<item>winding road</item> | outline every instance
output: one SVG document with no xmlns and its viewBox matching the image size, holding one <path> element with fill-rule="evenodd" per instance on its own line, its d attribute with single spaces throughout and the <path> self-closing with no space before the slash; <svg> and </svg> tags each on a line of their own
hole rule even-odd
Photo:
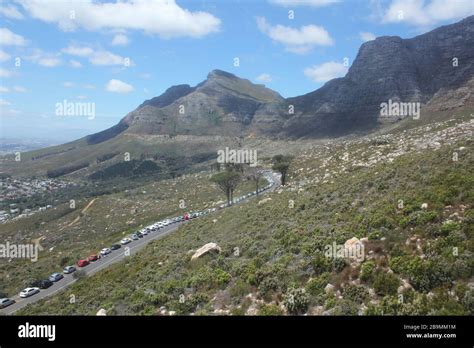
<svg viewBox="0 0 474 348">
<path fill-rule="evenodd" d="M 99 271 L 104 269 L 114 263 L 122 260 L 126 257 L 133 255 L 145 247 L 149 242 L 163 237 L 177 230 L 183 223 L 191 223 L 191 220 L 171 224 L 164 227 L 126 245 L 120 249 L 116 250 L 94 262 L 92 262 L 84 268 L 77 268 L 85 271 L 86 275 L 89 276 Z M 10 315 L 24 307 L 41 299 L 51 296 L 60 291 L 66 288 L 78 280 L 71 274 L 63 274 L 64 278 L 56 282 L 49 288 L 40 290 L 40 292 L 28 298 L 21 298 L 17 295 L 11 298 L 17 302 L 1 310 L 0 314 L 6 315 Z M 280 178 L 279 174 L 272 172 L 266 172 L 273 177 L 273 186 L 260 194 L 264 194 L 275 190 L 280 184 Z M 258 196 L 254 195 L 232 205 L 238 205 Z M 129 247 L 129 255 L 125 255 L 124 249 Z"/>
</svg>

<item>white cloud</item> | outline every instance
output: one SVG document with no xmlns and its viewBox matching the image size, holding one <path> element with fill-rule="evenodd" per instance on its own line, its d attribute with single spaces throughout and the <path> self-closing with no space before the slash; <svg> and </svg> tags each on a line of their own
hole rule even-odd
<svg viewBox="0 0 474 348">
<path fill-rule="evenodd" d="M 79 61 L 75 60 L 70 60 L 69 63 L 70 66 L 74 68 L 81 68 L 82 66 L 82 65 Z"/>
<path fill-rule="evenodd" d="M 15 92 L 21 93 L 25 93 L 29 91 L 25 88 L 21 86 L 14 86 L 13 89 Z"/>
<path fill-rule="evenodd" d="M 113 29 L 141 30 L 147 33 L 158 35 L 163 38 L 186 37 L 200 38 L 210 33 L 217 32 L 221 23 L 220 19 L 207 12 L 199 11 L 193 12 L 180 7 L 174 0 L 126 0 L 113 3 L 109 2 L 102 3 L 89 0 L 74 3 L 75 19 L 70 16 L 71 6 L 69 2 L 61 1 L 19 0 L 24 9 L 33 17 L 49 23 L 56 23 L 63 31 L 73 31 L 80 27 L 92 31 L 98 31 L 106 29 Z"/>
<path fill-rule="evenodd" d="M 263 73 L 256 77 L 256 81 L 262 82 L 264 83 L 268 83 L 272 82 L 272 78 L 270 74 L 266 73 Z"/>
<path fill-rule="evenodd" d="M 61 60 L 57 58 L 53 57 L 43 57 L 38 59 L 37 64 L 38 64 L 45 67 L 55 67 L 60 65 L 61 64 Z"/>
<path fill-rule="evenodd" d="M 1 86 L 0 87 L 0 93 L 8 93 L 10 91 L 7 87 Z"/>
<path fill-rule="evenodd" d="M 83 46 L 71 45 L 66 48 L 62 49 L 61 52 L 71 55 L 82 57 L 87 57 L 90 63 L 94 65 L 116 65 L 131 66 L 135 64 L 128 58 L 123 57 L 101 49 L 94 49 L 87 46 Z"/>
<path fill-rule="evenodd" d="M 127 36 L 123 34 L 118 34 L 116 35 L 115 35 L 111 43 L 112 45 L 117 46 L 124 46 L 128 44 L 129 42 L 129 40 Z"/>
<path fill-rule="evenodd" d="M 15 73 L 9 70 L 2 68 L 0 68 L 0 77 L 7 78 L 12 76 L 16 74 Z"/>
<path fill-rule="evenodd" d="M 6 28 L 0 28 L 0 45 L 22 46 L 26 46 L 27 42 L 27 40 L 22 36 L 14 33 L 8 29 Z"/>
<path fill-rule="evenodd" d="M 359 32 L 359 38 L 364 42 L 375 40 L 376 38 L 375 34 L 374 34 L 370 32 Z"/>
<path fill-rule="evenodd" d="M 325 82 L 330 80 L 334 78 L 346 76 L 345 75 L 349 69 L 341 63 L 330 61 L 332 62 L 327 62 L 320 65 L 315 65 L 311 67 L 304 70 L 304 74 L 311 79 L 316 82 Z"/>
<path fill-rule="evenodd" d="M 121 80 L 111 79 L 107 84 L 105 88 L 106 91 L 117 93 L 124 94 L 128 93 L 134 90 L 133 86 L 124 82 L 120 81 Z"/>
<path fill-rule="evenodd" d="M 433 0 L 429 1 L 419 0 L 393 0 L 383 14 L 382 22 L 386 23 L 403 22 L 417 26 L 432 26 L 440 22 L 450 20 L 458 20 L 468 16 L 474 14 L 474 1 L 470 0 Z"/>
<path fill-rule="evenodd" d="M 281 25 L 273 26 L 267 23 L 266 19 L 262 17 L 257 17 L 257 24 L 260 31 L 267 35 L 276 42 L 283 44 L 288 51 L 300 54 L 308 53 L 314 46 L 328 46 L 333 44 L 333 41 L 328 32 L 323 27 L 312 25 L 302 26 L 301 28 L 297 29 Z"/>
<path fill-rule="evenodd" d="M 13 19 L 24 19 L 24 16 L 17 10 L 19 9 L 14 6 L 10 5 L 6 6 L 0 6 L 0 14 L 8 18 Z"/>
<path fill-rule="evenodd" d="M 1 50 L 0 51 L 0 62 L 6 61 L 10 59 L 11 57 L 10 55 L 5 52 Z"/>
<path fill-rule="evenodd" d="M 91 84 L 85 84 L 83 87 L 87 89 L 95 89 L 95 85 Z"/>
<path fill-rule="evenodd" d="M 74 86 L 74 83 L 69 81 L 65 81 L 67 82 L 63 82 L 63 87 L 68 88 L 70 88 Z"/>
<path fill-rule="evenodd" d="M 4 99 L 0 99 L 0 106 L 10 106 L 11 104 L 10 102 Z"/>
<path fill-rule="evenodd" d="M 333 4 L 338 2 L 341 0 L 269 0 L 270 3 L 286 7 L 306 6 L 315 7 L 321 7 Z"/>
<path fill-rule="evenodd" d="M 25 57 L 25 59 L 29 60 L 41 66 L 46 67 L 55 67 L 61 65 L 61 59 L 59 58 L 59 54 L 55 53 L 48 53 L 38 49 L 35 49 L 31 55 Z"/>
<path fill-rule="evenodd" d="M 83 57 L 89 57 L 94 54 L 94 50 L 92 48 L 85 46 L 79 46 L 71 45 L 61 50 L 64 53 L 71 55 Z"/>
<path fill-rule="evenodd" d="M 83 100 L 87 99 L 87 97 L 82 95 L 80 95 L 76 97 L 78 100 Z"/>
<path fill-rule="evenodd" d="M 89 59 L 90 62 L 94 65 L 126 65 L 127 58 L 125 58 L 107 51 L 101 51 L 93 54 Z M 129 58 L 128 61 L 130 61 Z"/>
</svg>

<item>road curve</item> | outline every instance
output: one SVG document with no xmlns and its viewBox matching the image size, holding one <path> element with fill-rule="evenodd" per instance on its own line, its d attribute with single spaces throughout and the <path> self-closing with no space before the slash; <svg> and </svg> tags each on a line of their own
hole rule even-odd
<svg viewBox="0 0 474 348">
<path fill-rule="evenodd" d="M 92 262 L 87 266 L 83 268 L 75 267 L 79 270 L 84 270 L 87 276 L 91 275 L 113 264 L 122 260 L 126 257 L 130 256 L 142 249 L 151 241 L 161 238 L 177 230 L 183 224 L 193 222 L 190 220 L 172 224 L 164 227 L 128 244 L 106 256 L 102 256 L 99 260 Z M 11 315 L 22 308 L 43 298 L 49 297 L 73 284 L 77 279 L 73 278 L 73 274 L 63 274 L 64 278 L 56 282 L 50 288 L 40 290 L 40 292 L 28 298 L 21 298 L 17 295 L 11 298 L 17 302 L 1 310 L 0 314 L 7 315 Z M 272 171 L 273 185 L 268 189 L 259 195 L 273 191 L 280 185 L 280 176 Z M 241 204 L 246 201 L 258 196 L 254 195 L 234 204 L 235 205 Z M 125 251 L 128 246 L 129 255 L 125 255 Z"/>
</svg>

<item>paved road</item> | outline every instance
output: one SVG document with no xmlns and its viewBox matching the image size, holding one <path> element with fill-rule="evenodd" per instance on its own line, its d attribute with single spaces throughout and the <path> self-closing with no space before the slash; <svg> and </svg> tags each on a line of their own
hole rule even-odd
<svg viewBox="0 0 474 348">
<path fill-rule="evenodd" d="M 175 231 L 183 224 L 192 222 L 194 220 L 190 220 L 166 226 L 124 246 L 120 249 L 113 251 L 109 255 L 105 256 L 83 268 L 76 268 L 84 270 L 87 275 L 91 275 L 109 266 L 113 263 L 123 260 L 126 256 L 125 251 L 128 246 L 129 255 L 132 255 L 145 247 L 150 241 L 155 240 Z M 16 303 L 0 310 L 1 315 L 2 314 L 10 315 L 29 304 L 53 295 L 69 286 L 76 281 L 71 274 L 64 274 L 64 278 L 53 284 L 50 288 L 41 290 L 40 292 L 28 298 L 20 298 L 19 295 L 12 297 L 16 302 Z M 273 191 L 280 185 L 280 176 L 275 173 L 271 173 L 274 183 L 269 189 L 259 194 L 260 195 Z M 244 202 L 257 196 L 254 195 L 238 203 L 234 205 L 245 203 Z"/>
</svg>

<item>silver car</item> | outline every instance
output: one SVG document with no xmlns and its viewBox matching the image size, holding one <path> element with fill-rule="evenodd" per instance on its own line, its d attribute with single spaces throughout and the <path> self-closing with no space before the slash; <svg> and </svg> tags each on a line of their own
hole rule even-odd
<svg viewBox="0 0 474 348">
<path fill-rule="evenodd" d="M 22 298 L 26 298 L 36 294 L 37 293 L 41 292 L 40 291 L 38 287 L 30 287 L 32 288 L 27 288 L 21 291 L 19 295 Z"/>
<path fill-rule="evenodd" d="M 15 303 L 15 301 L 9 298 L 1 298 L 0 301 L 0 308 L 4 308 Z"/>
</svg>

